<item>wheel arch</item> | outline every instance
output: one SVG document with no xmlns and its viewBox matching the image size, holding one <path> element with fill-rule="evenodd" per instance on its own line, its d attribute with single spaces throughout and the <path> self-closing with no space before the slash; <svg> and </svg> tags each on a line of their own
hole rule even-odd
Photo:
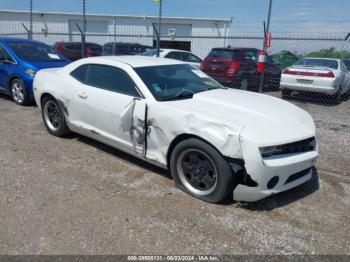
<svg viewBox="0 0 350 262">
<path fill-rule="evenodd" d="M 57 100 L 53 95 L 47 92 L 43 92 L 45 93 L 41 94 L 40 99 L 40 105 L 41 107 L 44 99 L 44 98 L 48 97 L 52 97 L 53 99 Z"/>
<path fill-rule="evenodd" d="M 193 138 L 200 140 L 205 143 L 211 146 L 221 155 L 225 158 L 226 158 L 218 149 L 218 148 L 207 140 L 206 140 L 199 136 L 192 134 L 184 133 L 175 137 L 171 142 L 168 148 L 166 159 L 167 161 L 167 167 L 169 168 L 170 163 L 170 159 L 173 151 L 177 144 L 178 145 L 180 142 Z"/>
</svg>

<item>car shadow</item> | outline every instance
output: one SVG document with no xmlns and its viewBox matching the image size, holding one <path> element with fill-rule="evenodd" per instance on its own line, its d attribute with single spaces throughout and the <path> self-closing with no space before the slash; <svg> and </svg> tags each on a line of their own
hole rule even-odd
<svg viewBox="0 0 350 262">
<path fill-rule="evenodd" d="M 114 157 L 116 157 L 143 168 L 149 171 L 157 174 L 161 176 L 172 180 L 170 173 L 166 170 L 142 160 L 129 154 L 117 149 L 97 141 L 81 135 L 75 133 L 71 133 L 64 138 L 66 139 L 74 139 L 78 141 L 86 144 L 95 148 L 111 155 Z"/>
<path fill-rule="evenodd" d="M 3 93 L 0 93 L 0 99 L 9 100 L 7 101 L 12 101 L 11 97 Z"/>
<path fill-rule="evenodd" d="M 288 101 L 292 101 L 304 103 L 308 103 L 329 107 L 333 107 L 338 106 L 338 104 L 332 101 L 331 97 L 327 95 L 316 93 L 305 93 L 299 92 L 301 93 L 293 94 L 286 100 Z M 349 100 L 349 95 L 344 95 L 346 96 L 343 96 L 340 103 L 345 102 Z"/>
<path fill-rule="evenodd" d="M 318 173 L 316 168 L 314 168 L 313 171 L 312 179 L 303 184 L 299 186 L 284 192 L 277 194 L 256 202 L 244 204 L 240 206 L 244 209 L 252 211 L 270 211 L 290 204 L 308 196 L 319 190 L 319 178 Z"/>
<path fill-rule="evenodd" d="M 11 96 L 3 93 L 0 93 L 0 99 L 3 99 L 14 103 L 14 104 L 16 103 L 12 100 Z M 27 105 L 24 106 L 26 107 L 37 107 L 36 103 L 34 102 L 36 101 L 33 101 Z"/>
</svg>

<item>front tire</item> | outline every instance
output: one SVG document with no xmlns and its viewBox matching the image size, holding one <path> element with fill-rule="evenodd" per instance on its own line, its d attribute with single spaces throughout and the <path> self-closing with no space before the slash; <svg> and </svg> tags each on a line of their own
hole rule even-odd
<svg viewBox="0 0 350 262">
<path fill-rule="evenodd" d="M 60 105 L 57 101 L 57 100 L 50 96 L 48 96 L 43 99 L 42 104 L 42 117 L 45 125 L 50 134 L 51 134 L 58 137 L 62 137 L 66 135 L 70 132 L 66 122 L 66 119 L 62 109 Z"/>
<path fill-rule="evenodd" d="M 13 101 L 17 104 L 23 106 L 28 105 L 31 101 L 30 97 L 28 95 L 26 88 L 22 79 L 16 78 L 17 79 L 13 79 L 10 85 L 10 93 Z"/>
<path fill-rule="evenodd" d="M 217 150 L 208 144 L 198 139 L 192 138 L 183 141 L 176 145 L 171 155 L 170 162 L 170 170 L 177 187 L 189 194 L 204 201 L 212 203 L 219 203 L 225 200 L 233 190 L 236 184 L 236 180 L 230 167 L 227 162 Z"/>
</svg>

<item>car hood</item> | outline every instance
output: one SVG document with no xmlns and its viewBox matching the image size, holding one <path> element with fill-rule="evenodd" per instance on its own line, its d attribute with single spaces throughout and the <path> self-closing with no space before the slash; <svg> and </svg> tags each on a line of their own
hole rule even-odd
<svg viewBox="0 0 350 262">
<path fill-rule="evenodd" d="M 64 66 L 70 63 L 69 62 L 69 61 L 64 60 L 61 60 L 57 61 L 30 61 L 26 63 L 34 70 L 37 71 L 42 69 L 51 68 L 59 68 Z"/>
<path fill-rule="evenodd" d="M 230 89 L 218 89 L 196 94 L 190 99 L 175 101 L 177 107 L 187 111 L 195 112 L 199 117 L 211 119 L 229 126 L 233 126 L 235 130 L 239 129 L 243 130 L 242 135 L 262 145 L 276 143 L 276 139 L 281 143 L 285 143 L 314 136 L 315 130 L 313 121 L 309 114 L 300 108 L 290 103 L 274 97 L 250 92 Z"/>
</svg>

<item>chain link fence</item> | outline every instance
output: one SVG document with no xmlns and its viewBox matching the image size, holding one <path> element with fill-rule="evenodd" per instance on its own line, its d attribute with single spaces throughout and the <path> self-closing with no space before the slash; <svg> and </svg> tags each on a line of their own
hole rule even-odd
<svg viewBox="0 0 350 262">
<path fill-rule="evenodd" d="M 350 132 L 350 83 L 349 62 L 345 59 L 350 57 L 350 43 L 338 38 L 320 38 L 302 37 L 290 34 L 274 36 L 271 47 L 268 51 L 262 92 L 269 95 L 285 99 L 303 108 L 312 114 L 318 126 L 341 132 Z M 257 72 L 257 66 L 259 59 L 259 52 L 263 44 L 263 38 L 258 36 L 235 36 L 219 37 L 201 35 L 177 36 L 161 35 L 161 49 L 167 48 L 190 51 L 195 55 L 202 59 L 202 63 L 198 67 L 215 79 L 223 84 L 232 88 L 241 89 L 258 93 L 262 75 Z M 129 54 L 136 54 L 131 51 L 131 46 L 138 44 L 143 47 L 139 53 L 156 47 L 156 36 L 145 31 L 144 34 L 135 34 L 133 28 L 128 26 L 116 34 L 94 33 L 86 33 L 86 42 L 99 44 L 101 49 L 100 55 L 106 54 L 107 43 L 117 43 L 121 46 L 129 46 Z M 32 38 L 53 46 L 56 42 L 81 42 L 81 35 L 77 33 L 54 32 L 52 28 L 48 30 L 38 30 L 34 23 Z M 18 33 L 1 33 L 1 37 L 13 37 L 28 38 L 28 32 L 14 30 Z M 126 50 L 120 54 L 128 54 Z M 311 56 L 314 59 L 306 59 Z"/>
</svg>

